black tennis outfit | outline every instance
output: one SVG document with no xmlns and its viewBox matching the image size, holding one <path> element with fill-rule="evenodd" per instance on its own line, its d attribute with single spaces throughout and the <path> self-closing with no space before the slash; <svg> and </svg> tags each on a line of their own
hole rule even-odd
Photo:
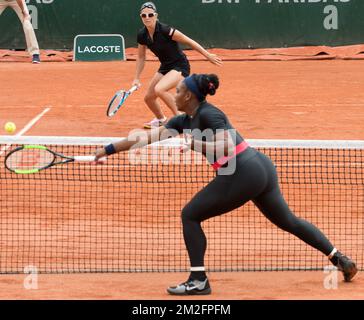
<svg viewBox="0 0 364 320">
<path fill-rule="evenodd" d="M 201 222 L 212 217 L 226 213 L 239 207 L 251 200 L 269 220 L 280 228 L 291 233 L 326 255 L 330 254 L 334 248 L 330 242 L 320 230 L 308 222 L 295 216 L 291 211 L 281 193 L 278 183 L 278 179 L 275 167 L 268 157 L 253 148 L 249 147 L 235 157 L 236 163 L 236 171 L 230 175 L 219 174 L 219 169 L 215 178 L 194 196 L 182 211 L 183 234 L 191 263 L 191 267 L 199 267 L 204 266 L 204 256 L 206 248 L 206 238 L 201 226 Z M 204 130 L 209 128 L 215 132 L 219 129 L 229 130 L 233 128 L 223 111 L 206 102 L 202 102 L 193 118 L 185 114 L 174 117 L 164 126 L 168 129 L 175 129 L 180 133 L 187 129 L 197 129 Z M 243 138 L 236 131 L 236 145 L 243 143 Z M 194 135 L 194 140 L 199 138 Z"/>
<path fill-rule="evenodd" d="M 172 70 L 176 70 L 182 72 L 183 77 L 189 76 L 190 72 L 190 65 L 185 55 L 176 41 L 172 40 L 173 34 L 174 36 L 175 29 L 165 24 L 156 21 L 155 31 L 153 35 L 153 39 L 152 40 L 146 27 L 143 27 L 138 33 L 137 42 L 142 45 L 146 45 L 158 58 L 161 64 L 158 72 L 164 75 Z"/>
</svg>

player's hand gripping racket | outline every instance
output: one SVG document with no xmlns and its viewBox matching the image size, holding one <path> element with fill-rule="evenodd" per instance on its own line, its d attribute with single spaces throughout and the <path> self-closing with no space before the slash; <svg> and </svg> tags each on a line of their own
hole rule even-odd
<svg viewBox="0 0 364 320">
<path fill-rule="evenodd" d="M 26 145 L 15 148 L 6 155 L 5 160 L 5 167 L 12 172 L 19 174 L 31 174 L 40 172 L 40 171 L 51 167 L 56 165 L 69 163 L 74 162 L 102 163 L 107 159 L 105 158 L 100 159 L 97 161 L 95 161 L 95 156 L 65 156 L 59 153 L 53 151 L 44 146 L 38 145 Z"/>
<path fill-rule="evenodd" d="M 131 94 L 139 88 L 139 86 L 135 85 L 128 90 L 129 91 L 122 90 L 118 91 L 111 100 L 108 107 L 107 112 L 107 116 L 109 117 L 113 117 Z"/>
</svg>

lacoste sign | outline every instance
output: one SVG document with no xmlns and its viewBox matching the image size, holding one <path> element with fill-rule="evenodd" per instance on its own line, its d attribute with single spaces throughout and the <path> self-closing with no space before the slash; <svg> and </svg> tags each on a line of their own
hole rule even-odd
<svg viewBox="0 0 364 320">
<path fill-rule="evenodd" d="M 122 60 L 126 60 L 125 55 L 125 48 L 124 39 L 122 35 L 116 34 L 95 34 L 93 35 L 79 35 L 75 37 L 74 42 L 74 61 L 107 61 Z"/>
</svg>

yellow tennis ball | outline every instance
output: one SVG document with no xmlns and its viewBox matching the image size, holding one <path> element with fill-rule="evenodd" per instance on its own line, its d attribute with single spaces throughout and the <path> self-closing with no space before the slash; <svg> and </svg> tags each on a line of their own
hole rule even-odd
<svg viewBox="0 0 364 320">
<path fill-rule="evenodd" d="M 4 127 L 6 132 L 9 133 L 14 133 L 16 129 L 16 125 L 12 122 L 8 122 L 4 125 L 6 126 Z"/>
</svg>

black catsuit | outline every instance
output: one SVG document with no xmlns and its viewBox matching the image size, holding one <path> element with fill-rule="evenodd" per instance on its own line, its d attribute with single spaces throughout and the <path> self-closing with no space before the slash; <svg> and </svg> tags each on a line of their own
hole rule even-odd
<svg viewBox="0 0 364 320">
<path fill-rule="evenodd" d="M 249 147 L 244 151 L 236 156 L 236 171 L 230 175 L 219 175 L 219 169 L 215 178 L 192 198 L 182 211 L 183 234 L 191 263 L 191 267 L 199 267 L 204 266 L 204 256 L 206 248 L 206 238 L 201 226 L 201 222 L 212 217 L 226 213 L 243 205 L 251 200 L 269 220 L 280 228 L 294 235 L 326 255 L 330 254 L 334 247 L 326 237 L 318 228 L 306 221 L 295 216 L 291 211 L 281 193 L 275 167 L 269 158 L 255 149 Z M 211 129 L 215 132 L 220 129 L 234 130 L 226 116 L 222 111 L 205 101 L 201 103 L 193 119 L 185 114 L 174 117 L 164 126 L 168 129 L 175 129 L 181 134 L 183 130 L 192 129 Z M 242 142 L 243 138 L 236 131 L 236 145 Z"/>
</svg>

